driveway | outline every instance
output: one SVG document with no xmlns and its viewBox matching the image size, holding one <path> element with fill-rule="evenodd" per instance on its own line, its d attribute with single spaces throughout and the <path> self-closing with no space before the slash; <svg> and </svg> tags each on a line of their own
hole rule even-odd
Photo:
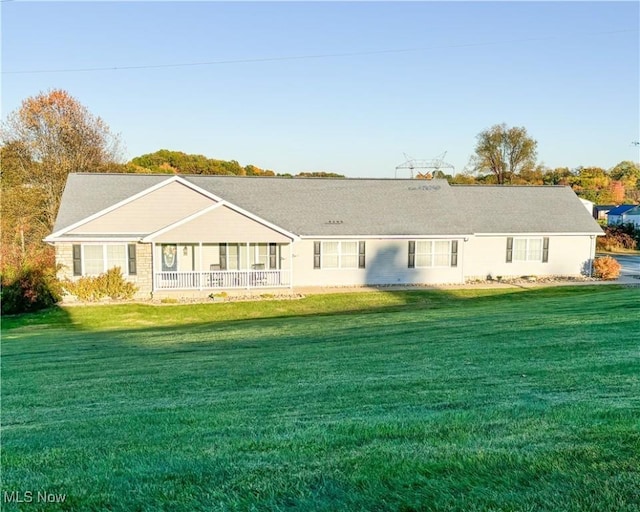
<svg viewBox="0 0 640 512">
<path fill-rule="evenodd" d="M 621 271 L 621 277 L 632 277 L 640 280 L 640 255 L 633 255 L 611 254 L 611 256 L 617 260 L 620 264 L 622 266 Z"/>
</svg>

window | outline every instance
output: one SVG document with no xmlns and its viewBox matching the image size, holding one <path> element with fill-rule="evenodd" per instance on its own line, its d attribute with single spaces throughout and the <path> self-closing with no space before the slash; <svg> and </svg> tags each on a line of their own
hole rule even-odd
<svg viewBox="0 0 640 512">
<path fill-rule="evenodd" d="M 414 268 L 443 267 L 457 267 L 457 262 L 458 242 L 446 240 L 421 240 L 417 241 L 409 241 L 409 251 L 408 268 Z"/>
<path fill-rule="evenodd" d="M 531 261 L 548 262 L 549 241 L 549 237 L 515 238 L 508 237 L 507 242 L 507 263 L 512 261 L 521 262 Z"/>
<path fill-rule="evenodd" d="M 101 274 L 114 267 L 120 267 L 123 274 L 136 274 L 136 257 L 135 245 L 115 244 L 86 244 L 86 245 L 73 245 L 73 265 L 74 275 L 96 275 Z"/>
<path fill-rule="evenodd" d="M 321 242 L 314 242 L 314 268 L 333 269 L 352 269 L 365 268 L 366 261 L 365 254 L 365 241 L 323 241 Z"/>
<path fill-rule="evenodd" d="M 268 268 L 268 245 L 263 243 L 258 244 L 251 244 L 250 249 L 250 262 L 251 268 L 256 268 L 258 267 L 263 269 Z"/>
<path fill-rule="evenodd" d="M 104 272 L 104 246 L 100 245 L 88 245 L 84 247 L 84 275 L 96 275 Z"/>
<path fill-rule="evenodd" d="M 219 262 L 221 270 L 273 269 L 278 269 L 279 265 L 279 253 L 277 243 L 252 243 L 247 246 L 247 244 L 229 243 L 225 244 L 223 243 L 219 245 Z"/>
<path fill-rule="evenodd" d="M 226 269 L 233 270 L 237 270 L 241 268 L 241 250 L 238 244 L 227 244 L 227 260 Z M 244 260 L 246 262 L 246 255 Z"/>
</svg>

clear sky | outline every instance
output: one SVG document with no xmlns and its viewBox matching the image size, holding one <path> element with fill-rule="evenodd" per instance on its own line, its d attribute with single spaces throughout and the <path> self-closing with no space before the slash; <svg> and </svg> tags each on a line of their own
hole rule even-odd
<svg viewBox="0 0 640 512">
<path fill-rule="evenodd" d="M 640 65 L 639 50 L 640 2 L 38 2 L 0 1 L 2 29 L 2 118 L 19 107 L 22 100 L 56 87 L 66 90 L 122 137 L 126 159 L 163 149 L 195 153 L 282 172 L 327 171 L 354 177 L 394 177 L 396 166 L 406 158 L 431 159 L 447 151 L 446 158 L 461 173 L 473 152 L 477 133 L 497 123 L 523 127 L 538 141 L 538 161 L 550 167 L 612 166 L 623 160 L 640 160 L 634 141 L 640 140 Z"/>
</svg>

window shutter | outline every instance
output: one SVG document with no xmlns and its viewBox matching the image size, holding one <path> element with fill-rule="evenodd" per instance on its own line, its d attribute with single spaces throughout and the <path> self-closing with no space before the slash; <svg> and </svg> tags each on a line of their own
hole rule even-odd
<svg viewBox="0 0 640 512">
<path fill-rule="evenodd" d="M 276 269 L 278 268 L 277 255 L 277 247 L 276 243 L 269 243 L 269 268 L 272 269 Z"/>
<path fill-rule="evenodd" d="M 128 254 L 128 275 L 137 275 L 136 256 L 136 244 L 129 244 L 127 248 Z"/>
<path fill-rule="evenodd" d="M 321 267 L 321 242 L 317 241 L 315 242 L 314 243 L 314 269 L 320 269 Z"/>
<path fill-rule="evenodd" d="M 72 245 L 73 255 L 73 276 L 82 276 L 82 270 L 81 245 L 77 244 Z"/>
<path fill-rule="evenodd" d="M 358 254 L 359 258 L 358 263 L 358 268 L 362 268 L 361 269 L 365 268 L 366 259 L 365 254 L 365 241 L 360 241 L 359 244 L 359 250 Z"/>
<path fill-rule="evenodd" d="M 415 268 L 415 250 L 416 242 L 414 241 L 409 241 L 408 244 L 408 268 Z"/>
<path fill-rule="evenodd" d="M 544 237 L 543 240 L 543 247 L 542 262 L 544 263 L 548 262 L 549 250 L 549 237 Z"/>
<path fill-rule="evenodd" d="M 511 263 L 513 260 L 513 237 L 508 237 L 507 240 L 506 261 L 507 263 Z"/>
<path fill-rule="evenodd" d="M 227 268 L 227 245 L 226 243 L 223 243 L 219 244 L 219 252 L 220 270 L 226 270 Z"/>
<path fill-rule="evenodd" d="M 458 242 L 459 241 L 455 240 L 451 242 L 451 267 L 457 267 L 458 261 Z"/>
</svg>

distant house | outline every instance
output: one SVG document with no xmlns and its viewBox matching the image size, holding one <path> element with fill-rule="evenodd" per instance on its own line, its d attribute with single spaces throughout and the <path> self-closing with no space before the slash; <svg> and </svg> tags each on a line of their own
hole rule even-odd
<svg viewBox="0 0 640 512">
<path fill-rule="evenodd" d="M 609 211 L 607 215 L 607 225 L 618 225 L 632 223 L 640 227 L 640 207 L 637 205 L 621 205 Z"/>
<path fill-rule="evenodd" d="M 593 215 L 596 220 L 607 220 L 607 215 L 609 211 L 617 207 L 617 205 L 594 205 L 593 210 Z"/>
<path fill-rule="evenodd" d="M 501 276 L 546 275 L 577 276 L 589 268 L 595 253 L 595 238 L 603 232 L 570 188 L 542 186 L 451 186 L 444 180 L 333 179 L 115 174 L 70 174 L 53 231 L 45 240 L 55 246 L 57 262 L 62 266 L 61 277 L 70 279 L 99 274 L 116 265 L 139 287 L 139 296 L 179 294 L 207 295 L 216 290 L 281 288 L 286 287 L 464 283 L 472 279 Z"/>
<path fill-rule="evenodd" d="M 594 212 L 594 203 L 591 201 L 586 199 L 580 198 L 579 198 L 583 205 L 586 209 L 589 214 L 593 216 Z"/>
</svg>

